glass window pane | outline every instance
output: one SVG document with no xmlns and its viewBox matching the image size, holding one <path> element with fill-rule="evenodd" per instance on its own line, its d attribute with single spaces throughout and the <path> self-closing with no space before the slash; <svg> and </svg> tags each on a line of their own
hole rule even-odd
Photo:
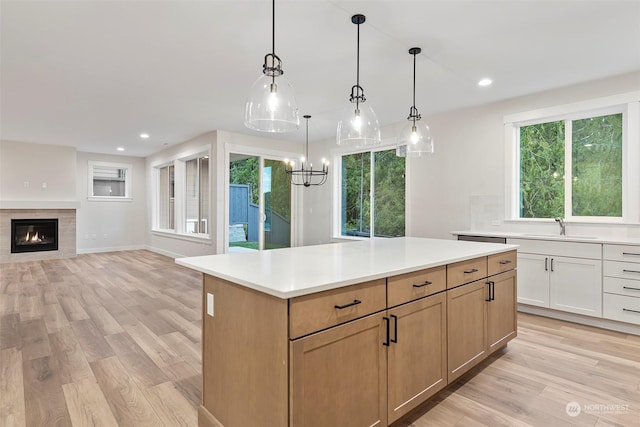
<svg viewBox="0 0 640 427">
<path fill-rule="evenodd" d="M 551 218 L 564 216 L 564 178 L 565 128 L 564 121 L 557 121 L 520 127 L 520 218 Z"/>
<path fill-rule="evenodd" d="M 395 150 L 386 150 L 384 151 L 374 152 L 374 163 L 375 167 L 374 182 L 374 235 L 377 237 L 396 237 L 405 235 L 405 158 L 396 156 Z"/>
<path fill-rule="evenodd" d="M 93 166 L 93 196 L 108 197 L 126 197 L 126 188 L 125 184 L 127 178 L 126 174 L 127 170 L 126 168 L 103 166 Z"/>
<path fill-rule="evenodd" d="M 371 152 L 353 154 L 342 156 L 342 181 L 341 185 L 342 189 L 342 208 L 341 235 L 348 236 L 370 237 L 370 190 L 371 168 L 370 164 Z"/>
<path fill-rule="evenodd" d="M 185 197 L 185 222 L 185 231 L 188 233 L 199 233 L 199 193 L 198 170 L 198 158 L 185 161 L 185 182 L 186 186 Z"/>
<path fill-rule="evenodd" d="M 199 166 L 199 184 L 200 191 L 199 198 L 200 202 L 199 223 L 200 234 L 201 233 L 209 234 L 208 225 L 210 200 L 209 195 L 209 161 L 208 157 L 203 157 L 199 159 L 200 168 Z"/>
<path fill-rule="evenodd" d="M 159 192 L 158 197 L 159 204 L 158 219 L 158 228 L 163 229 L 170 230 L 174 229 L 174 165 L 159 168 L 159 183 L 158 188 Z"/>
<path fill-rule="evenodd" d="M 572 216 L 597 216 L 622 217 L 622 114 L 611 115 L 577 120 L 572 121 Z"/>
</svg>

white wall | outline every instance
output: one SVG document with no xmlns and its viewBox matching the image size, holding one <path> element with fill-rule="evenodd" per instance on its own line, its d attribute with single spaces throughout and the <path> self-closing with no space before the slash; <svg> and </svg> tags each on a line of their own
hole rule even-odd
<svg viewBox="0 0 640 427">
<path fill-rule="evenodd" d="M 505 147 L 503 118 L 507 115 L 633 91 L 640 90 L 640 72 L 624 75 L 558 89 L 476 107 L 422 118 L 430 125 L 435 141 L 435 153 L 425 158 L 409 159 L 407 169 L 407 236 L 451 238 L 449 231 L 470 229 L 472 223 L 471 210 L 478 200 L 485 200 L 494 204 L 504 200 L 505 182 Z M 323 188 L 311 193 L 304 208 L 305 223 L 304 234 L 305 245 L 328 242 L 331 238 L 331 184 L 327 183 Z M 585 224 L 582 228 L 592 232 L 631 235 L 638 233 L 637 226 L 612 226 L 596 228 Z M 334 139 L 310 144 L 310 158 L 327 157 L 336 144 Z M 548 224 L 536 225 L 503 223 L 495 231 L 520 231 L 512 228 L 536 227 L 535 232 L 546 230 L 556 232 L 557 225 L 552 221 Z M 398 133 L 404 122 L 382 129 L 383 139 L 393 137 Z M 500 205 L 495 211 L 504 211 Z"/>
<path fill-rule="evenodd" d="M 16 142 L 10 141 L 0 141 L 0 201 L 19 202 L 23 201 L 32 202 L 40 201 L 45 202 L 61 202 L 76 201 L 76 149 L 71 147 Z"/>
<path fill-rule="evenodd" d="M 145 159 L 140 157 L 133 157 L 77 152 L 77 198 L 80 202 L 80 207 L 77 211 L 76 225 L 77 243 L 77 253 L 83 253 L 144 248 L 146 232 L 146 188 Z M 132 165 L 131 178 L 131 201 L 104 201 L 88 200 L 88 161 L 124 163 Z"/>
</svg>

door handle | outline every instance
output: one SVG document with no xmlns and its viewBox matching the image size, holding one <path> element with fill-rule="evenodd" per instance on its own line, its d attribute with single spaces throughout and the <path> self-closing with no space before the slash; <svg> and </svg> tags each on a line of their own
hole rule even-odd
<svg viewBox="0 0 640 427">
<path fill-rule="evenodd" d="M 548 257 L 545 257 L 545 271 L 548 271 Z"/>
<path fill-rule="evenodd" d="M 504 265 L 510 264 L 511 262 L 511 260 L 503 260 L 499 262 L 499 264 Z"/>
<path fill-rule="evenodd" d="M 389 345 L 390 347 L 390 319 L 387 317 L 383 317 L 384 322 L 385 320 L 386 326 L 386 337 L 384 342 L 383 340 L 383 345 L 388 347 Z"/>
<path fill-rule="evenodd" d="M 394 321 L 394 338 L 393 338 L 389 340 L 393 343 L 397 343 L 398 341 L 398 317 L 395 315 L 390 315 L 391 319 L 392 317 Z"/>
<path fill-rule="evenodd" d="M 466 270 L 462 271 L 466 274 L 471 274 L 479 271 L 478 270 L 478 269 L 473 268 L 469 270 Z"/>
<path fill-rule="evenodd" d="M 353 302 L 342 305 L 334 305 L 334 308 L 339 309 L 343 309 L 363 303 L 362 302 L 362 301 L 355 299 Z"/>
<path fill-rule="evenodd" d="M 432 282 L 427 280 L 424 280 L 426 281 L 420 284 L 413 284 L 413 287 L 416 288 L 420 288 L 432 284 Z"/>
<path fill-rule="evenodd" d="M 485 301 L 490 302 L 491 300 L 491 282 L 489 281 L 487 282 L 486 283 L 487 287 L 487 291 L 488 295 L 487 294 L 487 299 L 485 299 Z"/>
<path fill-rule="evenodd" d="M 555 271 L 554 270 L 554 260 L 555 259 L 551 258 L 551 262 L 550 264 L 551 268 L 551 272 Z"/>
</svg>

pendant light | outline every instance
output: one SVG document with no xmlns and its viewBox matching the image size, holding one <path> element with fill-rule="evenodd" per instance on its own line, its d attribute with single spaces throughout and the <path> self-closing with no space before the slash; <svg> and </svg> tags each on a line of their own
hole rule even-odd
<svg viewBox="0 0 640 427">
<path fill-rule="evenodd" d="M 301 165 L 300 169 L 294 169 L 295 163 L 286 159 L 285 160 L 285 172 L 289 175 L 291 184 L 294 185 L 302 185 L 306 187 L 315 186 L 324 184 L 327 180 L 329 163 L 322 159 L 322 170 L 313 170 L 313 166 L 309 161 L 309 144 L 308 140 L 309 122 L 310 115 L 306 115 L 302 116 L 306 119 L 306 146 L 305 157 L 301 157 Z"/>
<path fill-rule="evenodd" d="M 413 55 L 413 103 L 408 118 L 409 123 L 403 128 L 397 142 L 396 155 L 402 157 L 419 157 L 423 155 L 434 153 L 434 141 L 429 126 L 425 123 L 421 121 L 421 116 L 415 105 L 416 64 L 416 55 L 421 53 L 421 48 L 415 47 L 408 50 L 409 54 Z"/>
<path fill-rule="evenodd" d="M 379 125 L 377 117 L 372 108 L 365 103 L 366 100 L 363 89 L 360 85 L 359 72 L 360 24 L 364 23 L 366 18 L 361 14 L 356 14 L 351 17 L 352 23 L 357 25 L 357 64 L 356 83 L 352 88 L 349 103 L 344 110 L 337 127 L 337 145 L 342 146 L 352 146 L 359 147 L 379 144 L 381 140 Z"/>
<path fill-rule="evenodd" d="M 251 129 L 264 132 L 290 132 L 299 128 L 299 112 L 293 88 L 283 75 L 282 62 L 275 52 L 275 0 L 272 0 L 272 52 L 265 55 L 263 67 L 263 74 L 256 80 L 251 89 L 245 108 L 245 126 Z"/>
</svg>

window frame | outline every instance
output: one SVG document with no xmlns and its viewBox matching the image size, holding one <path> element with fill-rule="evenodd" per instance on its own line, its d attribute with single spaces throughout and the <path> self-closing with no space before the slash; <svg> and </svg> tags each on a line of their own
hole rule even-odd
<svg viewBox="0 0 640 427">
<path fill-rule="evenodd" d="M 342 156 L 368 152 L 372 154 L 376 152 L 393 150 L 395 152 L 396 146 L 396 142 L 395 138 L 384 139 L 380 145 L 365 147 L 342 147 L 331 150 L 333 183 L 333 201 L 332 224 L 332 240 L 338 240 L 357 241 L 375 239 L 382 239 L 387 237 L 375 236 L 375 222 L 374 203 L 370 203 L 370 237 L 350 236 L 342 235 Z M 410 199 L 410 187 L 408 184 L 409 169 L 410 161 L 405 157 L 405 204 L 404 208 L 405 226 L 404 235 L 407 236 L 407 230 L 410 229 L 410 218 L 407 206 Z M 373 198 L 375 194 L 375 174 L 372 170 L 370 181 L 371 193 L 369 198 Z M 375 165 L 375 155 L 372 155 L 370 160 L 372 167 Z"/>
<path fill-rule="evenodd" d="M 572 149 L 571 132 L 565 133 L 565 157 L 564 161 L 565 175 L 570 175 L 565 180 L 564 211 L 564 219 L 571 222 L 605 224 L 636 224 L 640 221 L 640 173 L 635 166 L 640 162 L 640 90 L 617 95 L 510 115 L 504 116 L 504 127 L 506 148 L 505 181 L 505 221 L 524 222 L 544 222 L 553 221 L 553 218 L 521 218 L 519 213 L 520 201 L 520 127 L 537 124 L 562 120 L 570 123 L 575 120 L 606 115 L 622 113 L 622 217 L 585 216 L 572 216 L 571 186 L 566 183 L 572 173 Z"/>
<path fill-rule="evenodd" d="M 132 186 L 132 178 L 133 168 L 132 164 L 115 162 L 97 161 L 88 160 L 87 185 L 87 201 L 104 201 L 127 202 L 131 202 L 133 199 L 131 190 Z M 118 170 L 125 169 L 124 185 L 125 195 L 123 196 L 98 196 L 94 195 L 94 179 L 95 169 L 103 168 Z"/>
<path fill-rule="evenodd" d="M 211 146 L 206 146 L 195 148 L 163 159 L 151 164 L 153 181 L 152 206 L 153 206 L 151 230 L 153 234 L 195 241 L 211 241 L 211 216 L 212 190 L 213 174 L 212 165 Z M 209 160 L 208 179 L 208 200 L 209 206 L 206 220 L 208 233 L 195 233 L 187 231 L 186 222 L 186 196 L 187 190 L 186 167 L 186 162 L 193 159 L 206 156 Z M 160 169 L 172 165 L 174 166 L 174 229 L 164 229 L 159 227 L 160 201 Z"/>
</svg>

